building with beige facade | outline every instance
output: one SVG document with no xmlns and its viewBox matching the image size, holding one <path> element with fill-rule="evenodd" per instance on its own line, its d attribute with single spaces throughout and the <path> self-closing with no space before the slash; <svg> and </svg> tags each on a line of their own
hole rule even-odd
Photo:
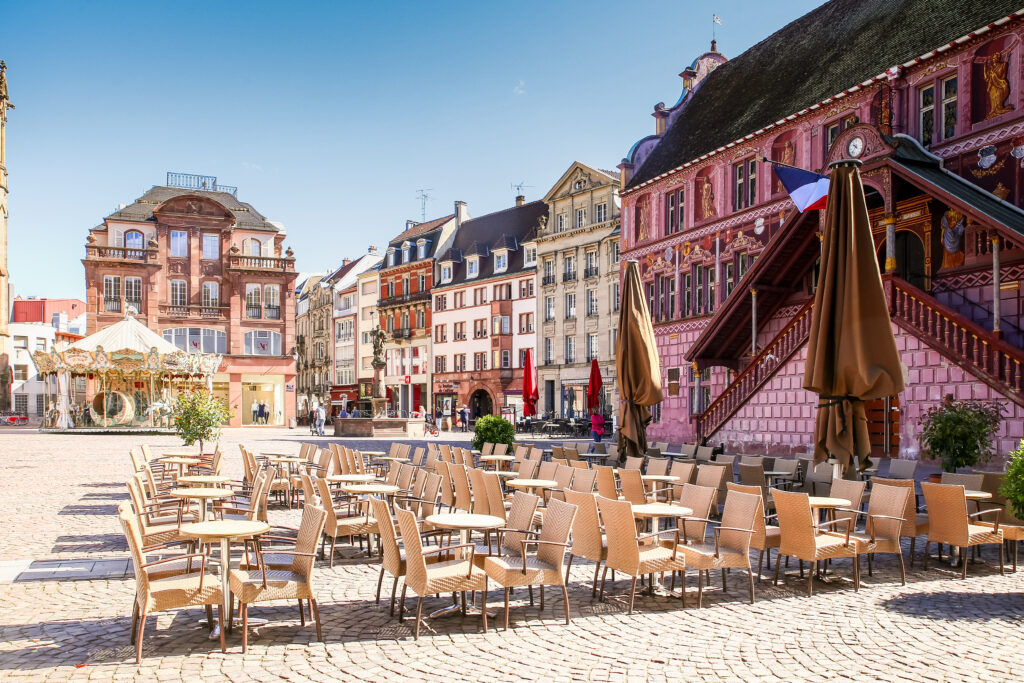
<svg viewBox="0 0 1024 683">
<path fill-rule="evenodd" d="M 356 375 L 359 392 L 357 407 L 361 414 L 366 417 L 372 416 L 372 386 L 374 375 L 373 362 L 373 345 L 371 333 L 380 323 L 377 310 L 379 287 L 379 271 L 382 265 L 379 261 L 375 266 L 358 275 L 356 303 L 357 315 L 357 331 L 355 352 L 356 360 Z"/>
<path fill-rule="evenodd" d="M 617 341 L 619 294 L 619 251 L 620 217 L 618 190 L 618 174 L 574 162 L 543 199 L 548 207 L 547 218 L 536 238 L 523 246 L 536 249 L 538 265 L 537 316 L 539 411 L 561 417 L 579 417 L 586 414 L 586 393 L 592 359 L 597 359 L 603 377 L 604 413 L 614 412 L 617 408 L 614 355 Z"/>
</svg>

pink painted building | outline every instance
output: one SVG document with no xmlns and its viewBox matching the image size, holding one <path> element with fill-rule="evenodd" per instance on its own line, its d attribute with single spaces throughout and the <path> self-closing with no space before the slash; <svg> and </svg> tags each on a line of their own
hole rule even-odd
<svg viewBox="0 0 1024 683">
<path fill-rule="evenodd" d="M 998 0 L 975 6 L 943 0 L 831 0 L 731 60 L 711 48 L 681 73 L 684 89 L 676 105 L 654 107 L 655 134 L 636 142 L 621 165 L 623 210 L 622 254 L 640 262 L 662 360 L 665 397 L 647 434 L 656 441 L 722 443 L 728 452 L 779 453 L 811 451 L 816 396 L 802 389 L 806 345 L 824 212 L 798 213 L 764 158 L 818 171 L 839 158 L 860 158 L 878 257 L 907 381 L 906 391 L 868 406 L 875 453 L 917 457 L 917 418 L 945 395 L 1002 400 L 1007 414 L 997 451 L 1004 456 L 1024 435 L 1024 246 L 1024 20 L 1014 2 Z"/>
</svg>

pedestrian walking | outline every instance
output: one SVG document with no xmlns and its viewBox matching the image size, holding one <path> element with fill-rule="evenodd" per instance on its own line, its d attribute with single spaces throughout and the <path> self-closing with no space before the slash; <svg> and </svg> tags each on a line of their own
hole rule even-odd
<svg viewBox="0 0 1024 683">
<path fill-rule="evenodd" d="M 605 431 L 604 426 L 605 422 L 602 414 L 594 412 L 591 416 L 592 436 L 595 443 L 601 443 Z"/>
</svg>

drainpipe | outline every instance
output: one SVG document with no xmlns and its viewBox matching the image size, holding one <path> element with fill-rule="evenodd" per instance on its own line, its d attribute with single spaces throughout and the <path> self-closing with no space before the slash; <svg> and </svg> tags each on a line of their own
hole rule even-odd
<svg viewBox="0 0 1024 683">
<path fill-rule="evenodd" d="M 751 328 L 752 337 L 751 350 L 752 357 L 757 356 L 757 290 L 753 288 L 750 289 L 752 310 L 751 319 L 752 319 Z"/>
<path fill-rule="evenodd" d="M 1001 305 L 1000 296 L 1000 254 L 1001 244 L 999 235 L 995 235 L 991 236 L 992 251 L 993 287 L 993 332 L 997 337 L 1001 337 L 1000 322 Z"/>
</svg>

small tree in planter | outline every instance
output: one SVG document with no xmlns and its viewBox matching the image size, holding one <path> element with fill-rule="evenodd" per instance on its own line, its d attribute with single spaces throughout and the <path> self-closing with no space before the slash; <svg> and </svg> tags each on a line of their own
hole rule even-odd
<svg viewBox="0 0 1024 683">
<path fill-rule="evenodd" d="M 232 413 L 225 404 L 205 389 L 189 389 L 178 394 L 173 415 L 175 431 L 185 444 L 190 446 L 198 442 L 202 454 L 205 443 L 219 439 L 222 425 L 232 417 Z"/>
<path fill-rule="evenodd" d="M 1015 518 L 1019 520 L 1024 520 L 1024 440 L 1022 440 L 1017 449 L 1011 452 L 1003 485 L 1000 489 L 1000 493 L 1007 498 L 1007 506 Z"/>
<path fill-rule="evenodd" d="M 490 415 L 479 418 L 475 424 L 474 436 L 472 443 L 473 449 L 480 450 L 484 443 L 506 444 L 510 448 L 514 442 L 515 432 L 514 426 L 509 421 L 497 416 Z"/>
<path fill-rule="evenodd" d="M 940 460 L 944 472 L 955 472 L 962 467 L 972 467 L 989 459 L 993 452 L 992 443 L 1002 420 L 1003 405 L 997 401 L 955 400 L 949 394 L 942 403 L 929 409 L 919 420 L 921 430 L 919 437 L 922 454 L 927 458 Z"/>
</svg>

